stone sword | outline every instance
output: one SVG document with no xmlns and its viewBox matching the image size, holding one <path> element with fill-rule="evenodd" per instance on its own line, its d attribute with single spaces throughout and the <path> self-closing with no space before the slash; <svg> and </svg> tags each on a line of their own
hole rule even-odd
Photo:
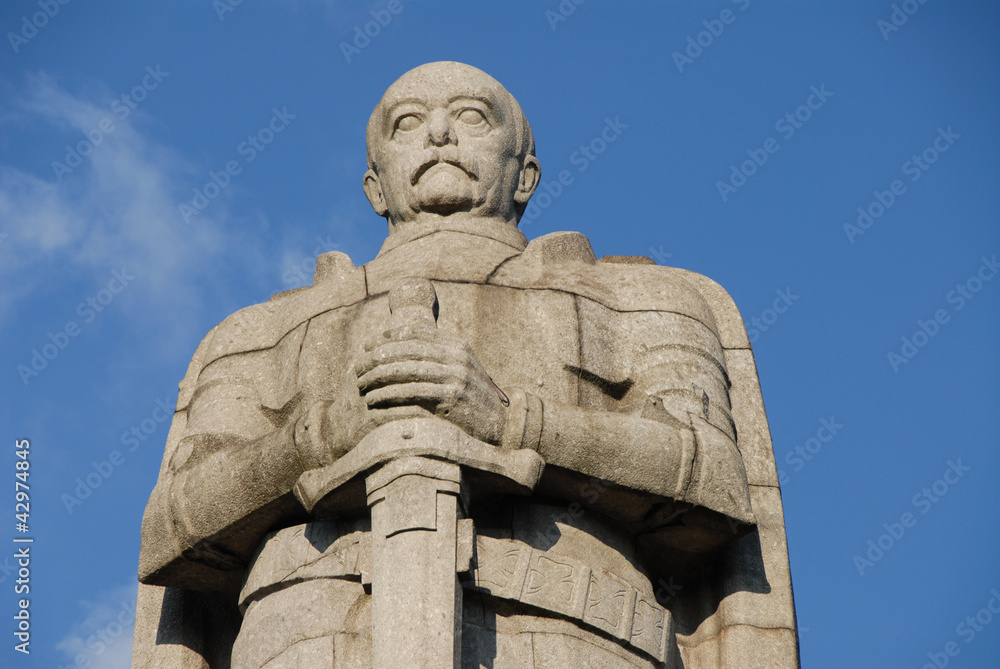
<svg viewBox="0 0 1000 669">
<path fill-rule="evenodd" d="M 366 478 L 367 502 L 371 510 L 372 530 L 371 568 L 373 669 L 384 669 L 461 667 L 462 587 L 459 581 L 459 521 L 464 515 L 462 471 L 458 464 L 421 456 L 407 456 L 392 460 Z M 433 311 L 436 295 L 433 286 L 427 279 L 410 278 L 402 280 L 390 290 L 391 328 L 410 326 L 437 328 Z M 408 441 L 434 438 L 435 431 L 416 430 L 401 435 Z M 467 554 L 463 571 L 471 558 L 471 532 L 467 532 L 463 553 Z M 438 423 L 439 418 L 417 419 L 418 424 L 427 422 Z M 387 439 L 397 439 L 395 432 L 384 431 Z M 377 429 L 369 438 L 379 438 Z"/>
</svg>

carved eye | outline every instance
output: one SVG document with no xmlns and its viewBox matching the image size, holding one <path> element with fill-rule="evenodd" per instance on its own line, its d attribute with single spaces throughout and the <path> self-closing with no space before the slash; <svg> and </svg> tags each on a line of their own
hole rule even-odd
<svg viewBox="0 0 1000 669">
<path fill-rule="evenodd" d="M 471 108 L 467 108 L 458 113 L 457 119 L 464 124 L 475 127 L 487 123 L 485 116 L 478 110 Z"/>
<path fill-rule="evenodd" d="M 420 124 L 420 120 L 415 114 L 407 114 L 396 120 L 395 129 L 405 132 L 416 129 Z"/>
</svg>

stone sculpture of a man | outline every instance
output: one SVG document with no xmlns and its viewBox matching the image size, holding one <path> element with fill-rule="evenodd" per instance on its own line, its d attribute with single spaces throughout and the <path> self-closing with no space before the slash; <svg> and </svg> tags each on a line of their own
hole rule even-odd
<svg viewBox="0 0 1000 669">
<path fill-rule="evenodd" d="M 202 340 L 182 384 L 163 465 L 143 521 L 139 606 L 133 666 L 193 668 L 376 667 L 770 667 L 797 667 L 795 624 L 775 468 L 753 360 L 741 321 L 725 291 L 703 277 L 636 257 L 596 257 L 579 233 L 552 233 L 528 243 L 516 225 L 541 176 L 532 133 L 517 101 L 493 78 L 467 65 L 443 61 L 412 69 L 389 88 L 370 117 L 364 190 L 376 213 L 388 219 L 389 235 L 376 259 L 359 268 L 338 251 L 319 257 L 313 286 L 283 293 L 231 316 Z"/>
</svg>

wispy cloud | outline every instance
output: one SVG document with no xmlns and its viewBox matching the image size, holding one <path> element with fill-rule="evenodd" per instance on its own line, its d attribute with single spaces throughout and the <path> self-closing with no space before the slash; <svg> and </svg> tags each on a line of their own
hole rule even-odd
<svg viewBox="0 0 1000 669">
<path fill-rule="evenodd" d="M 85 612 L 83 619 L 73 625 L 71 631 L 57 643 L 57 649 L 66 655 L 72 666 L 86 666 L 92 669 L 128 669 L 130 665 L 137 590 L 137 584 L 117 588 L 99 594 L 95 601 L 83 601 L 78 604 Z M 84 658 L 90 663 L 79 661 Z"/>
<path fill-rule="evenodd" d="M 177 202 L 182 201 L 194 176 L 201 179 L 204 171 L 176 151 L 153 140 L 144 131 L 150 124 L 140 108 L 123 121 L 93 100 L 100 99 L 100 88 L 91 96 L 73 95 L 48 75 L 32 75 L 0 117 L 0 125 L 39 127 L 74 147 L 106 119 L 113 119 L 114 131 L 103 134 L 100 142 L 68 175 L 49 170 L 39 174 L 23 166 L 0 163 L 0 229 L 5 235 L 0 277 L 9 288 L 0 295 L 0 314 L 33 293 L 42 277 L 90 275 L 96 284 L 112 268 L 128 266 L 140 275 L 135 298 L 142 311 L 135 320 L 166 342 L 192 323 L 198 307 L 194 280 L 212 277 L 214 261 L 223 251 L 238 259 L 239 268 L 228 262 L 227 271 L 246 269 L 246 277 L 264 290 L 267 284 L 258 269 L 262 263 L 261 245 L 250 235 L 238 234 L 225 203 L 219 203 L 195 225 L 185 225 L 178 215 Z M 66 150 L 59 150 L 50 160 L 64 162 Z"/>
</svg>

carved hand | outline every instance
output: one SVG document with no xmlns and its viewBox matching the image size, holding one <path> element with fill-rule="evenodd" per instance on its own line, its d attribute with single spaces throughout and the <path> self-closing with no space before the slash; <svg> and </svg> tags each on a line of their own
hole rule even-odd
<svg viewBox="0 0 1000 669">
<path fill-rule="evenodd" d="M 425 324 L 399 326 L 383 334 L 382 338 L 369 344 L 355 366 L 359 391 L 364 398 L 375 422 L 379 424 L 398 419 L 430 414 L 449 420 L 477 439 L 492 444 L 499 444 L 504 431 L 506 411 L 497 388 L 469 345 L 455 336 Z"/>
</svg>

